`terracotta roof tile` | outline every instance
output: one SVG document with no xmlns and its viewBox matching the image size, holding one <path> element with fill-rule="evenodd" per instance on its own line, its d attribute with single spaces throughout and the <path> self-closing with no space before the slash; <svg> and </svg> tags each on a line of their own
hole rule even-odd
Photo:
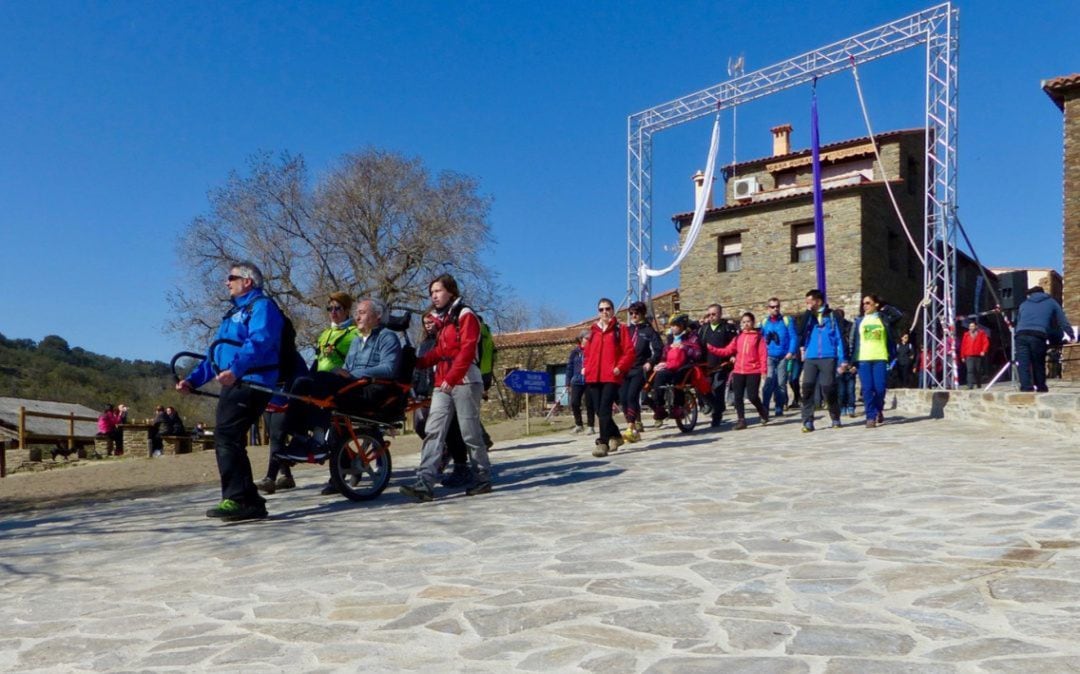
<svg viewBox="0 0 1080 674">
<path fill-rule="evenodd" d="M 497 348 L 518 348 L 528 346 L 543 346 L 563 344 L 573 344 L 581 331 L 592 325 L 595 320 L 591 317 L 575 323 L 561 327 L 494 334 L 493 339 Z M 659 299 L 664 298 L 677 292 L 676 290 L 669 290 L 658 294 L 653 297 L 654 302 Z"/>
<path fill-rule="evenodd" d="M 715 208 L 706 210 L 706 218 L 713 215 L 764 205 L 770 205 L 785 201 L 811 197 L 812 193 L 810 186 L 804 186 L 805 189 L 795 190 L 788 188 L 774 190 L 777 194 L 771 196 L 769 192 L 761 193 L 759 198 L 752 200 L 745 200 Z M 886 181 L 864 181 L 858 183 L 840 182 L 832 185 L 823 184 L 822 189 L 823 193 L 830 193 L 883 186 Z M 674 215 L 672 219 L 680 230 L 682 225 L 691 220 L 694 212 L 685 212 Z M 891 180 L 890 183 L 894 185 L 902 184 L 903 180 Z"/>
<path fill-rule="evenodd" d="M 722 170 L 726 178 L 731 176 L 733 171 L 754 165 L 784 161 L 810 155 L 812 150 L 808 148 L 803 150 L 792 152 L 782 155 L 762 157 L 726 166 Z M 821 152 L 825 152 L 853 145 L 868 143 L 870 139 L 869 135 L 823 145 L 819 148 Z M 879 141 L 905 135 L 921 134 L 926 130 L 922 128 L 912 128 L 879 133 L 874 136 Z"/>
<path fill-rule="evenodd" d="M 1062 76 L 1042 81 L 1042 88 L 1060 109 L 1064 110 L 1064 105 L 1065 93 L 1080 87 L 1080 73 L 1075 73 L 1070 75 Z"/>
</svg>

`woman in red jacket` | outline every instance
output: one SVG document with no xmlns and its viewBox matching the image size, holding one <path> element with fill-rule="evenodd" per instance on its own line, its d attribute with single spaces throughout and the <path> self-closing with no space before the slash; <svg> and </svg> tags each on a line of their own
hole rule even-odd
<svg viewBox="0 0 1080 674">
<path fill-rule="evenodd" d="M 961 343 L 960 355 L 965 365 L 967 389 L 971 389 L 982 386 L 982 366 L 990 345 L 987 334 L 979 328 L 978 323 L 972 318 L 968 325 L 968 331 L 964 333 Z"/>
<path fill-rule="evenodd" d="M 616 451 L 624 442 L 612 417 L 612 406 L 617 399 L 621 382 L 633 363 L 635 352 L 629 330 L 618 322 L 612 300 L 602 297 L 598 303 L 598 321 L 590 328 L 588 340 L 585 345 L 583 370 L 588 394 L 593 402 L 599 422 L 597 441 L 592 455 L 599 457 L 606 456 L 609 451 Z"/>
<path fill-rule="evenodd" d="M 760 399 L 759 392 L 761 379 L 767 372 L 767 342 L 755 327 L 755 316 L 747 311 L 741 317 L 740 324 L 741 332 L 725 347 L 708 346 L 709 353 L 724 358 L 735 356 L 735 363 L 731 380 L 731 385 L 737 417 L 735 430 L 746 429 L 744 396 L 748 395 L 761 420 L 762 426 L 768 422 L 768 414 Z"/>
</svg>

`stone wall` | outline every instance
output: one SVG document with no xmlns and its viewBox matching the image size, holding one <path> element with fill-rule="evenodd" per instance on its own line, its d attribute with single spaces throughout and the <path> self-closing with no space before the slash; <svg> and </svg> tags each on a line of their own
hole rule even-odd
<svg viewBox="0 0 1080 674">
<path fill-rule="evenodd" d="M 961 390 L 937 391 L 914 389 L 902 389 L 888 392 L 888 401 L 895 401 L 895 411 L 901 416 L 929 417 L 948 420 L 977 422 L 991 427 L 1006 424 L 1032 430 L 1032 442 L 1037 442 L 1037 434 L 1043 432 L 1074 436 L 1076 428 L 1080 427 L 1080 393 L 1023 393 L 1015 391 L 994 391 L 990 392 Z M 988 442 L 989 436 L 974 437 L 972 442 Z"/>
<path fill-rule="evenodd" d="M 1064 109 L 1064 187 L 1063 262 L 1063 272 L 1064 282 L 1063 289 L 1064 309 L 1067 316 L 1073 324 L 1080 324 L 1080 91 L 1074 90 L 1066 94 Z"/>
</svg>

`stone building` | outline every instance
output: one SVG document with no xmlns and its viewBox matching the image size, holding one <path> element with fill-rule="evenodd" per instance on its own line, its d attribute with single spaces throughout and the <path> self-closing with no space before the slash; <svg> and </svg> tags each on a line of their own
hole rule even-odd
<svg viewBox="0 0 1080 674">
<path fill-rule="evenodd" d="M 787 313 L 802 310 L 805 291 L 816 286 L 811 150 L 791 151 L 790 143 L 791 125 L 773 127 L 773 155 L 723 168 L 725 204 L 708 208 L 698 242 L 680 267 L 680 289 L 683 306 L 695 315 L 711 302 L 721 302 L 728 317 L 747 310 L 763 317 L 765 301 L 773 294 L 782 300 Z M 873 146 L 868 136 L 821 146 L 822 184 L 829 305 L 857 315 L 862 294 L 874 292 L 902 309 L 910 320 L 923 294 L 923 267 L 919 259 L 923 246 L 924 129 L 890 131 L 876 136 L 884 170 L 875 161 Z M 988 307 L 986 299 L 976 304 L 974 296 L 979 270 L 962 252 L 958 256 L 958 313 L 971 311 L 970 307 Z M 889 182 L 919 254 L 912 249 L 885 189 Z M 684 239 L 693 212 L 675 214 L 673 221 Z M 701 174 L 694 177 L 697 190 L 703 189 Z"/>
<path fill-rule="evenodd" d="M 1063 306 L 1068 319 L 1075 325 L 1080 323 L 1080 72 L 1042 81 L 1042 88 L 1061 111 L 1063 115 Z M 1080 381 L 1080 345 L 1067 345 L 1063 352 L 1063 377 Z"/>
</svg>

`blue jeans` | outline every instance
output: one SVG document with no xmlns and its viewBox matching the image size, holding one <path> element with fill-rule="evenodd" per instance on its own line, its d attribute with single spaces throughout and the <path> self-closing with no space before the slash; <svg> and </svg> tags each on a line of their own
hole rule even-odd
<svg viewBox="0 0 1080 674">
<path fill-rule="evenodd" d="M 883 412 L 887 383 L 887 361 L 879 361 L 859 361 L 858 366 L 859 377 L 862 384 L 862 392 L 867 421 L 876 420 Z"/>
<path fill-rule="evenodd" d="M 762 402 L 767 411 L 770 407 L 770 401 L 775 398 L 775 402 L 772 406 L 777 414 L 781 414 L 788 401 L 787 388 L 788 373 L 787 362 L 783 356 L 767 356 L 767 371 L 763 389 Z"/>
</svg>

